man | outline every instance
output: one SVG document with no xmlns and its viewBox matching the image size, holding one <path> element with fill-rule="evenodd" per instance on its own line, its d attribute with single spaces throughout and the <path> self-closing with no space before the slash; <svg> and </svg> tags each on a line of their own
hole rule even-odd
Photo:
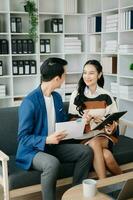
<svg viewBox="0 0 133 200">
<path fill-rule="evenodd" d="M 67 116 L 63 110 L 63 103 L 60 95 L 56 92 L 54 92 L 55 89 L 60 88 L 65 79 L 65 68 L 68 62 L 60 58 L 49 58 L 41 65 L 41 79 L 42 81 L 40 86 L 29 94 L 23 101 L 20 107 L 19 112 L 19 122 L 18 139 L 19 143 L 16 157 L 16 161 L 19 166 L 27 170 L 31 168 L 42 171 L 41 178 L 42 193 L 43 199 L 48 200 L 56 200 L 56 182 L 60 166 L 60 163 L 70 162 L 74 162 L 75 166 L 73 178 L 73 185 L 81 183 L 83 179 L 87 178 L 88 174 L 92 161 L 93 157 L 93 153 L 89 146 L 87 146 L 80 144 L 68 144 L 60 141 L 65 138 L 66 134 L 65 131 L 59 132 L 55 132 L 55 122 L 67 121 Z"/>
</svg>

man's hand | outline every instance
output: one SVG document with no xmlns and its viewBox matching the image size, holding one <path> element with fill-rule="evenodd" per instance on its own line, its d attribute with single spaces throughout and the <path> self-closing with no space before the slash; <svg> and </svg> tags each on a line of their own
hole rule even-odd
<svg viewBox="0 0 133 200">
<path fill-rule="evenodd" d="M 60 132 L 56 132 L 52 134 L 46 138 L 46 144 L 59 144 L 59 142 L 67 136 L 67 135 L 66 131 L 62 131 Z"/>
</svg>

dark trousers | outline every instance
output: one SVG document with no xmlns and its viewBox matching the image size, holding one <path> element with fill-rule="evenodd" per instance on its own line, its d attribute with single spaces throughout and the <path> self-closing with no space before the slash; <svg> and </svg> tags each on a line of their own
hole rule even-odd
<svg viewBox="0 0 133 200">
<path fill-rule="evenodd" d="M 35 156 L 33 160 L 32 167 L 37 170 L 42 171 L 41 177 L 41 181 L 42 191 L 43 200 L 56 200 L 56 183 L 61 163 L 65 163 L 69 162 L 69 163 L 73 162 L 75 163 L 75 167 L 73 177 L 73 183 L 74 185 L 79 184 L 81 183 L 83 179 L 87 178 L 88 176 L 89 171 L 92 164 L 93 158 L 93 152 L 91 148 L 88 145 L 86 146 L 82 144 L 67 144 L 63 143 L 65 144 L 51 145 L 46 145 L 46 152 L 38 152 Z"/>
</svg>

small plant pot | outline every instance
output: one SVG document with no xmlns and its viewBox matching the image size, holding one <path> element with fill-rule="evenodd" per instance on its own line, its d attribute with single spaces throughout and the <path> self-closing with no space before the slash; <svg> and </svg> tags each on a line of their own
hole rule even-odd
<svg viewBox="0 0 133 200">
<path fill-rule="evenodd" d="M 133 70 L 133 63 L 131 64 L 130 65 L 130 70 Z"/>
<path fill-rule="evenodd" d="M 24 5 L 24 11 L 27 12 L 28 12 L 28 6 L 26 5 Z"/>
</svg>

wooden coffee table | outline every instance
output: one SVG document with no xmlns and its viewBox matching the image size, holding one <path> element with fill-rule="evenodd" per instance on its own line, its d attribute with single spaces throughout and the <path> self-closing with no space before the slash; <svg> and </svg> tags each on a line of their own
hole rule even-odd
<svg viewBox="0 0 133 200">
<path fill-rule="evenodd" d="M 82 184 L 75 186 L 66 191 L 62 197 L 62 200 L 87 200 L 91 198 L 87 198 L 83 197 L 83 193 Z M 106 195 L 97 191 L 96 196 L 90 199 L 95 200 L 108 200 L 112 199 L 110 198 Z"/>
<path fill-rule="evenodd" d="M 128 172 L 120 175 L 114 176 L 100 180 L 97 181 L 97 189 L 103 187 L 118 183 L 128 180 L 133 178 L 133 172 Z M 83 198 L 83 193 L 82 184 L 75 186 L 69 189 L 63 194 L 62 199 L 63 200 L 84 200 L 89 199 L 84 197 Z M 97 193 L 95 197 L 90 199 L 94 200 L 109 200 L 111 199 L 108 195 L 101 193 L 97 191 Z"/>
</svg>

